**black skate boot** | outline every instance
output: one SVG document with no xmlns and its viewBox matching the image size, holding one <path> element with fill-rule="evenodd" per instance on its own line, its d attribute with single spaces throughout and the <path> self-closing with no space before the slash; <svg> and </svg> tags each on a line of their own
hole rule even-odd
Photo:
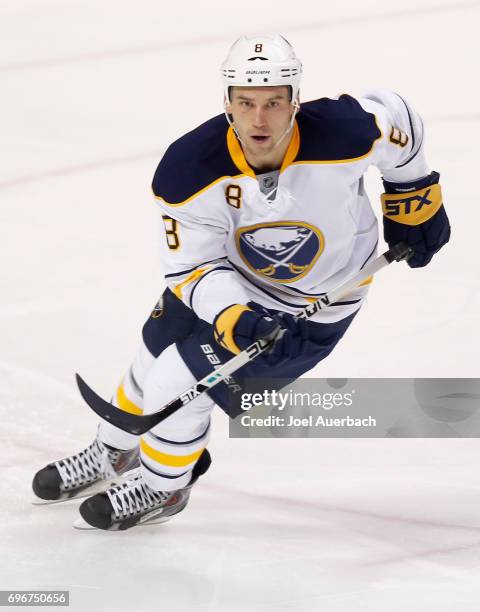
<svg viewBox="0 0 480 612">
<path fill-rule="evenodd" d="M 150 488 L 143 479 L 140 468 L 131 471 L 127 476 L 127 480 L 85 500 L 81 505 L 79 509 L 81 516 L 73 525 L 79 529 L 125 530 L 135 526 L 165 522 L 185 508 L 188 502 L 192 486 L 200 475 L 204 474 L 210 466 L 211 460 L 209 452 L 205 449 L 196 464 L 192 472 L 192 479 L 186 487 L 173 491 L 156 491 Z"/>
<path fill-rule="evenodd" d="M 48 465 L 36 474 L 32 484 L 33 490 L 38 499 L 33 502 L 38 504 L 58 502 L 87 496 L 104 489 L 121 475 L 139 465 L 139 453 L 137 448 L 125 451 L 113 448 L 102 443 L 97 437 L 90 446 L 76 454 Z"/>
</svg>

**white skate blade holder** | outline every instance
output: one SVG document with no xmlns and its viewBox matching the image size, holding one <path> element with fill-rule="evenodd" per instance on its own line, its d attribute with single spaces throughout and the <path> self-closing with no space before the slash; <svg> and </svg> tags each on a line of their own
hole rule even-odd
<svg viewBox="0 0 480 612">
<path fill-rule="evenodd" d="M 113 531 L 111 530 L 105 530 L 99 529 L 93 526 L 88 523 L 80 516 L 72 524 L 73 528 L 82 531 Z M 166 522 L 170 520 L 174 516 L 162 517 L 158 516 L 149 521 L 141 522 L 135 525 L 135 527 L 147 527 L 151 525 L 161 524 Z"/>
<path fill-rule="evenodd" d="M 87 530 L 94 531 L 102 531 L 89 524 L 80 516 L 73 523 L 73 527 L 76 529 L 84 531 L 89 531 Z"/>
</svg>

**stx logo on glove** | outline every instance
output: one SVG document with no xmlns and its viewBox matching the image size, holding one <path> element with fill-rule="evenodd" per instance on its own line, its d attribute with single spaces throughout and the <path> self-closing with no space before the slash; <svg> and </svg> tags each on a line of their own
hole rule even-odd
<svg viewBox="0 0 480 612">
<path fill-rule="evenodd" d="M 432 200 L 427 199 L 431 190 L 429 189 L 423 194 L 416 195 L 398 200 L 385 200 L 385 214 L 388 216 L 398 215 L 402 213 L 409 215 L 408 214 L 419 211 L 423 206 L 432 204 Z M 418 203 L 417 207 L 412 212 L 412 207 L 416 201 Z M 404 205 L 404 209 L 402 212 L 402 203 Z"/>
<path fill-rule="evenodd" d="M 406 194 L 381 194 L 383 213 L 386 217 L 403 224 L 412 225 L 418 225 L 430 219 L 438 210 L 442 204 L 442 198 L 440 185 L 434 184 L 425 189 L 409 192 Z"/>
</svg>

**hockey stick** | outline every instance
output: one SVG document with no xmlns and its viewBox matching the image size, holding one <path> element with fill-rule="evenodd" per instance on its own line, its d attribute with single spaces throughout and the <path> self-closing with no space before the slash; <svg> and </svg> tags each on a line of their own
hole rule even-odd
<svg viewBox="0 0 480 612">
<path fill-rule="evenodd" d="M 227 378 L 237 370 L 266 350 L 273 343 L 275 339 L 259 339 L 243 351 L 202 379 L 156 412 L 145 415 L 135 415 L 120 409 L 104 400 L 90 388 L 80 376 L 76 374 L 78 387 L 83 398 L 92 410 L 103 419 L 111 423 L 115 426 L 129 433 L 140 435 L 148 431 L 199 395 Z M 309 319 L 318 312 L 324 309 L 355 288 L 369 277 L 392 262 L 407 259 L 413 254 L 413 250 L 404 243 L 399 243 L 368 264 L 356 274 L 340 286 L 324 295 L 315 302 L 311 303 L 298 315 L 297 319 Z"/>
</svg>

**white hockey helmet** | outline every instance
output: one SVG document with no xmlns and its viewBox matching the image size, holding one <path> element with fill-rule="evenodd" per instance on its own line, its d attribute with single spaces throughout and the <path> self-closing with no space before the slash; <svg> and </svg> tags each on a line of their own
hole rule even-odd
<svg viewBox="0 0 480 612">
<path fill-rule="evenodd" d="M 226 59 L 222 65 L 222 72 L 225 100 L 230 104 L 229 88 L 233 86 L 257 87 L 264 86 L 281 86 L 285 85 L 291 87 L 291 99 L 294 104 L 298 95 L 302 69 L 302 65 L 289 42 L 279 34 L 273 36 L 241 37 L 233 44 Z"/>
</svg>

